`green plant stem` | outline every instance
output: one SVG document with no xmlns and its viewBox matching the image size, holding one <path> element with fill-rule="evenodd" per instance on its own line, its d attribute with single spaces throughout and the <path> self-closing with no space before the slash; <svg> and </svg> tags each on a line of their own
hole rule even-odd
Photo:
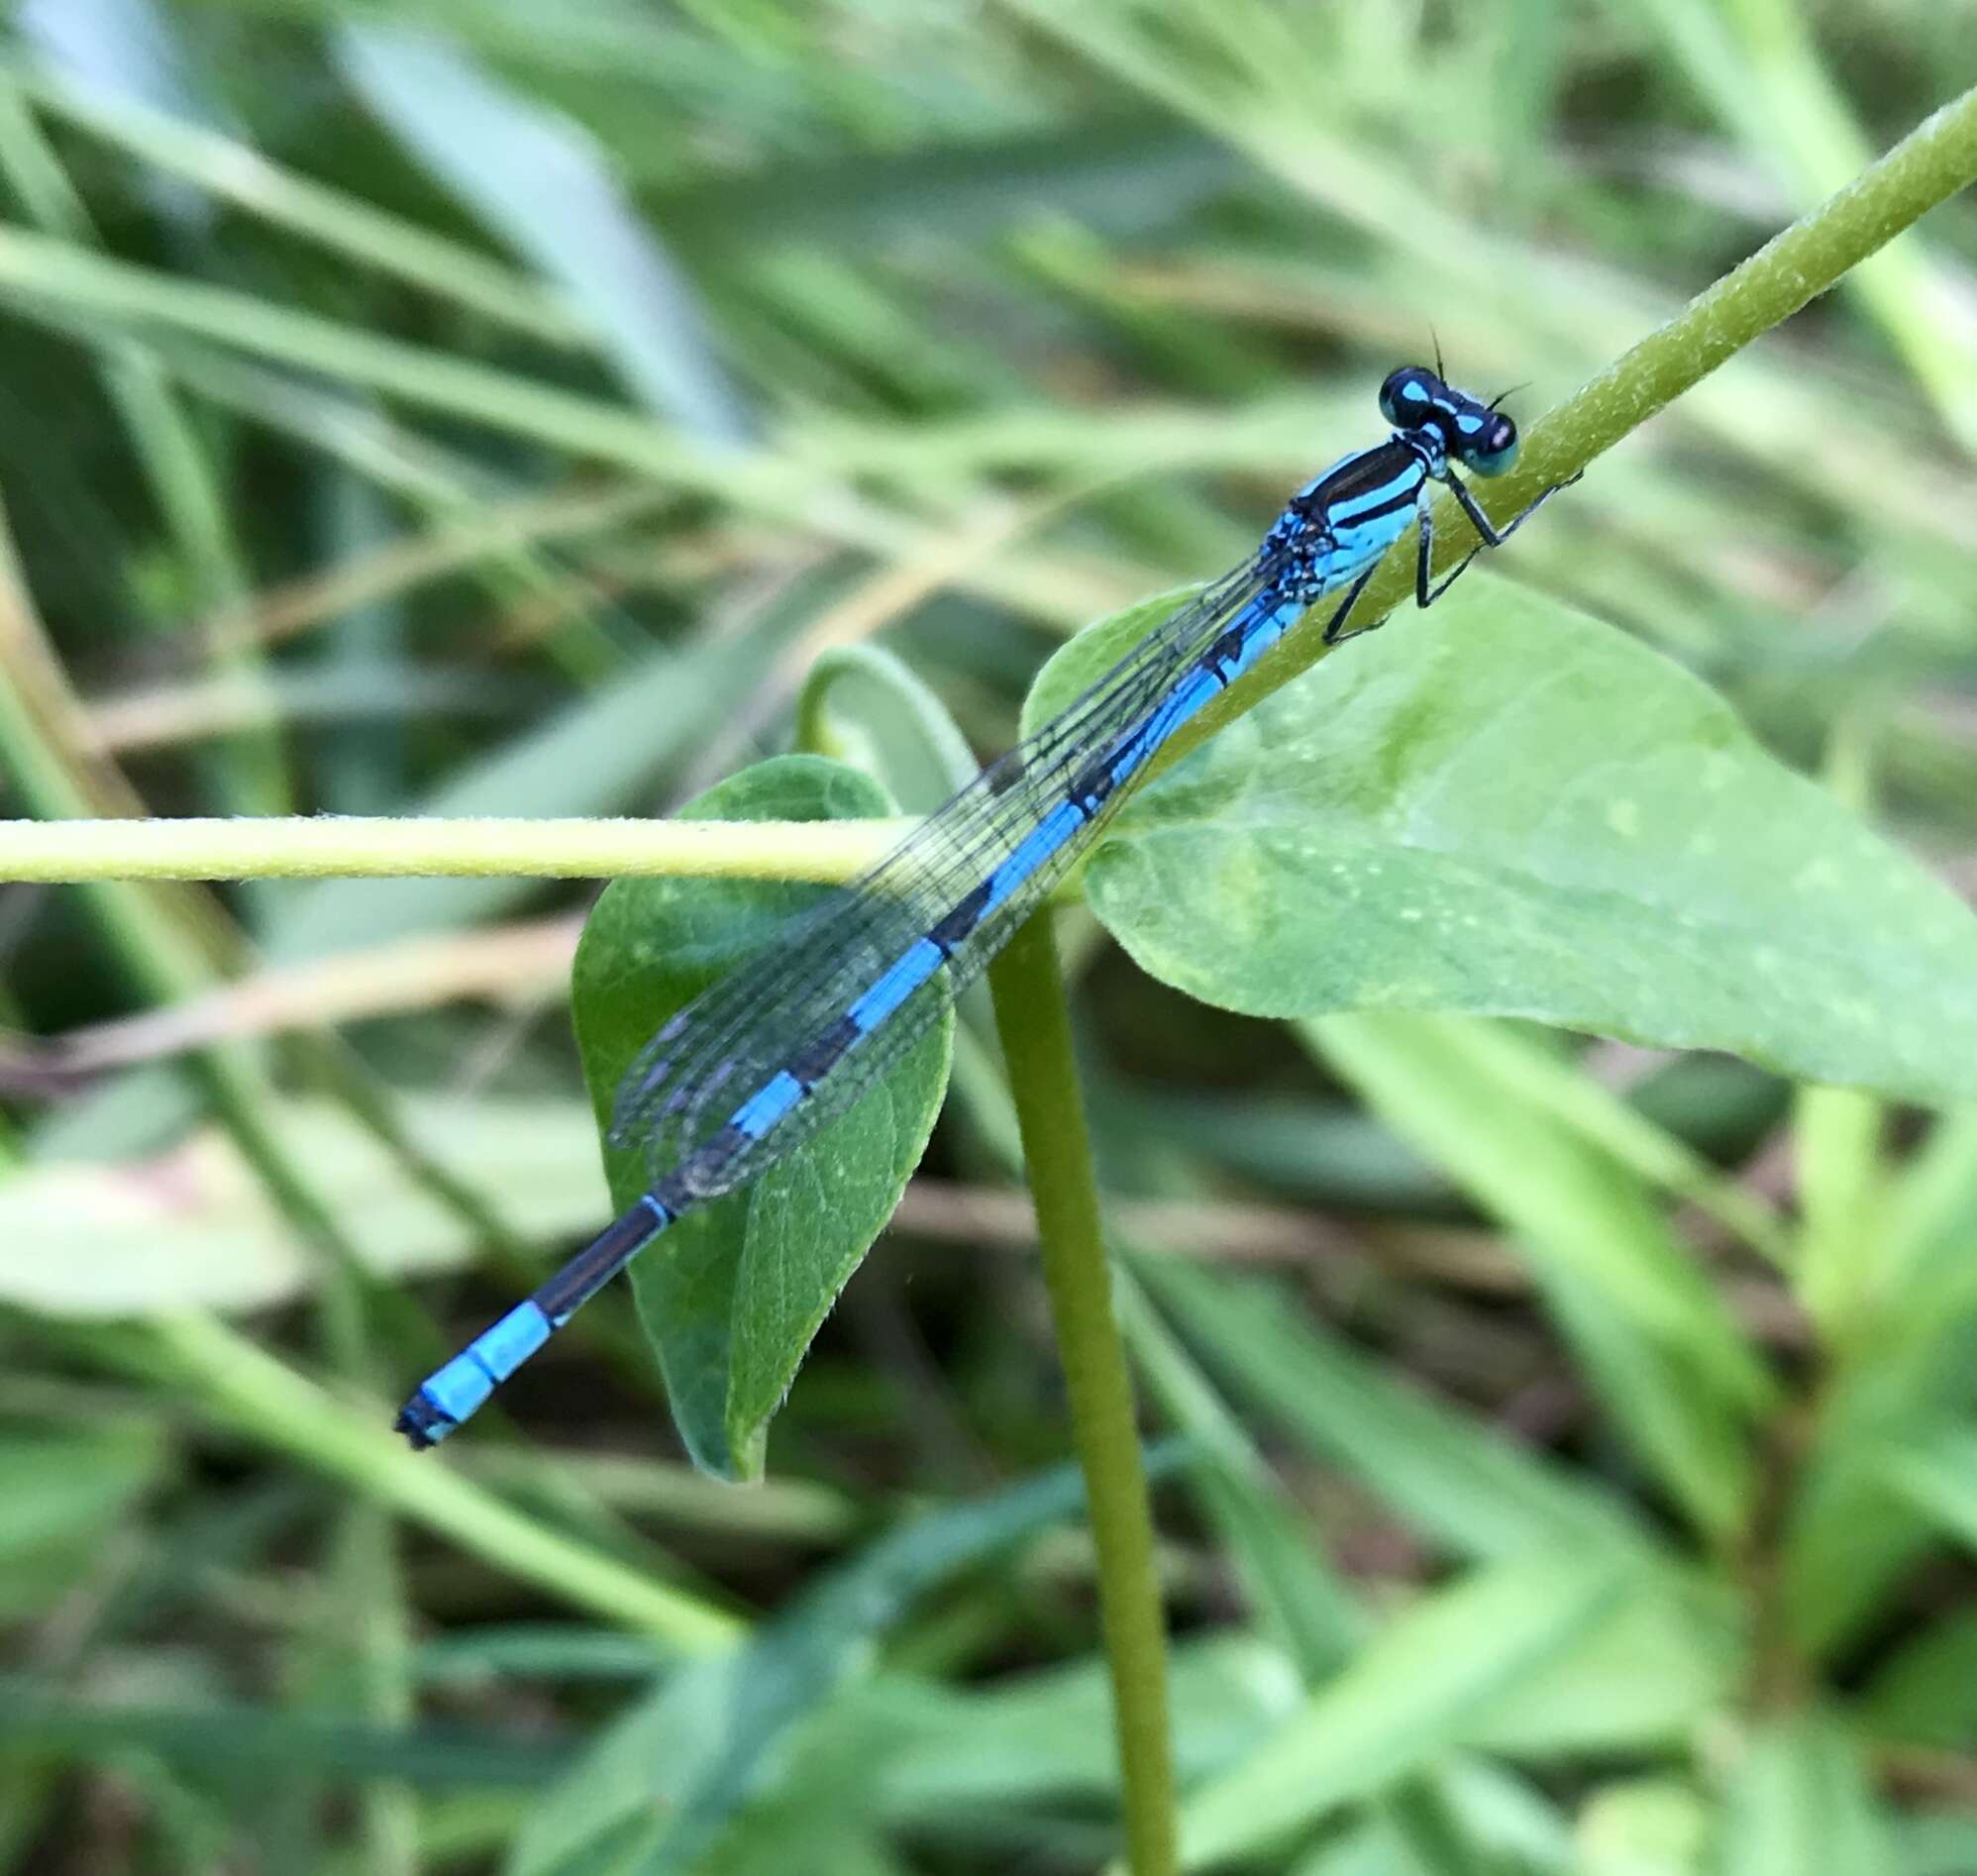
<svg viewBox="0 0 1977 1876">
<path fill-rule="evenodd" d="M 1115 1320 L 1089 1137 L 1079 1090 L 1065 990 L 1047 908 L 1026 920 L 989 971 L 997 1027 L 1009 1071 L 1059 1349 L 1065 1372 L 1074 1441 L 1087 1488 L 1090 1521 L 1096 1553 L 1099 1611 L 1111 1686 L 1121 1766 L 1125 1830 L 1132 1876 L 1169 1876 L 1178 1868 L 1167 1702 L 1165 1634 L 1154 1557 L 1151 1512 L 1122 1339 Z"/>
<path fill-rule="evenodd" d="M 834 884 L 853 877 L 883 855 L 912 825 L 907 822 L 736 823 L 574 818 L 325 818 L 60 819 L 0 821 L 0 881 L 74 884 L 103 881 L 364 877 L 495 877 L 605 878 L 631 876 L 773 879 Z"/>
<path fill-rule="evenodd" d="M 629 872 L 836 881 L 878 856 L 883 833 L 869 824 L 807 825 L 792 839 L 787 830 L 569 821 L 473 822 L 284 821 L 69 824 L 54 829 L 0 822 L 0 880 L 74 882 L 115 878 L 195 879 L 412 874 L 526 874 L 541 877 L 602 877 Z M 1977 177 L 1977 87 L 1932 115 L 1854 181 L 1783 232 L 1530 429 L 1518 468 L 1488 486 L 1488 505 L 1500 515 L 1514 512 L 1548 484 L 1577 471 L 1755 339 L 1833 284 L 1866 256 Z M 1160 773 L 1324 655 L 1326 648 L 1306 631 L 1209 704 L 1149 765 L 1147 776 Z M 1373 623 L 1405 601 L 1412 588 L 1412 544 L 1404 542 L 1362 596 L 1358 617 Z M 95 278 L 92 260 L 29 238 L 0 235 L 0 280 L 16 249 Z M 1438 569 L 1465 552 L 1470 530 L 1449 499 L 1437 508 Z M 830 843 L 860 843 L 857 826 L 870 827 L 870 841 L 847 868 Z M 204 304 L 211 292 L 159 287 Z"/>
<path fill-rule="evenodd" d="M 1545 489 L 1577 473 L 1758 337 L 1836 284 L 1858 262 L 1977 178 L 1977 86 L 1929 116 L 1882 157 L 1691 300 L 1683 310 L 1529 428 L 1515 469 L 1479 489 L 1486 510 L 1499 517 L 1516 513 Z M 1142 785 L 1323 657 L 1328 649 L 1312 631 L 1293 629 L 1280 651 L 1216 697 L 1163 748 L 1143 773 Z M 1355 620 L 1370 626 L 1412 598 L 1415 543 L 1410 531 L 1379 571 L 1355 608 Z M 1474 532 L 1449 495 L 1435 507 L 1436 570 L 1443 573 L 1473 546 Z"/>
<path fill-rule="evenodd" d="M 0 507 L 0 777 L 10 777 L 31 807 L 55 818 L 38 825 L 56 830 L 93 807 L 141 805 L 119 772 L 107 764 L 90 765 L 74 738 L 81 714 L 31 603 L 4 512 Z M 360 1264 L 337 1216 L 267 1122 L 272 1094 L 250 1050 L 217 1043 L 196 1053 L 189 1062 L 223 1122 L 287 1218 L 322 1260 L 326 1279 L 322 1309 L 326 1337 L 346 1364 L 360 1360 L 365 1345 Z M 213 960 L 230 949 L 232 934 L 193 894 L 161 895 L 157 888 L 98 882 L 84 897 L 113 955 L 140 992 L 156 1003 L 174 1002 L 207 987 L 216 974 Z"/>
<path fill-rule="evenodd" d="M 384 1507 L 356 1499 L 340 1511 L 333 1535 L 325 1646 L 331 1657 L 318 1700 L 324 1705 L 354 1709 L 378 1725 L 409 1727 L 416 1718 L 409 1613 L 397 1548 L 397 1525 Z M 409 1785 L 396 1779 L 369 1780 L 357 1800 L 365 1867 L 376 1876 L 418 1876 L 418 1800 Z"/>
<path fill-rule="evenodd" d="M 1860 1339 L 1886 1333 L 1877 1304 L 1886 1235 L 1875 1223 L 1884 1207 L 1883 1145 L 1890 1119 L 1887 1104 L 1866 1089 L 1805 1085 L 1794 1092 L 1793 1150 L 1800 1217 L 1798 1254 L 1792 1271 L 1794 1291 L 1818 1329 L 1824 1361 L 1841 1364 Z M 1826 755 L 1825 778 L 1834 794 L 1863 819 L 1874 811 L 1872 732 L 1868 713 L 1854 710 L 1839 717 Z"/>
</svg>

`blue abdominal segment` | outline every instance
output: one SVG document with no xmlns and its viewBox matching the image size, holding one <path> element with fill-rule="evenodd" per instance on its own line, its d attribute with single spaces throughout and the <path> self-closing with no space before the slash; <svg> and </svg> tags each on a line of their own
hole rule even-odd
<svg viewBox="0 0 1977 1876">
<path fill-rule="evenodd" d="M 397 1426 L 418 1446 L 434 1445 L 484 1404 L 494 1389 L 549 1339 L 553 1325 L 533 1299 L 518 1304 L 428 1377 L 401 1411 Z"/>
</svg>

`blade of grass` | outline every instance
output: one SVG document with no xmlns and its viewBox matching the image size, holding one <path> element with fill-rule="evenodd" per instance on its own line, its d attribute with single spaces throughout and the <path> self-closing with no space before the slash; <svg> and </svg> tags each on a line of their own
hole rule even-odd
<svg viewBox="0 0 1977 1876">
<path fill-rule="evenodd" d="M 137 342 L 124 341 L 103 355 L 101 377 L 184 566 L 196 607 L 208 620 L 237 605 L 251 583 L 216 469 L 154 358 Z M 292 799 L 275 712 L 265 692 L 264 674 L 258 648 L 207 635 L 205 650 L 210 669 L 256 700 L 255 720 L 225 740 L 214 775 L 222 804 L 237 812 L 270 814 L 287 811 Z M 39 226 L 81 246 L 94 246 L 98 238 L 90 217 L 14 85 L 0 74 L 0 163 Z"/>
<path fill-rule="evenodd" d="M 684 1656 L 719 1651 L 739 1639 L 742 1624 L 726 1612 L 563 1535 L 540 1519 L 524 1515 L 447 1467 L 411 1451 L 389 1429 L 381 1408 L 356 1415 L 314 1385 L 205 1315 L 161 1316 L 138 1332 L 143 1343 L 181 1374 L 212 1410 L 244 1436 L 303 1462 L 504 1571 L 607 1620 L 647 1633 Z"/>
<path fill-rule="evenodd" d="M 158 111 L 131 97 L 106 93 L 64 72 L 6 62 L 16 82 L 41 109 L 146 162 L 276 226 L 547 344 L 570 347 L 594 343 L 591 327 L 576 311 L 521 274 L 341 190 L 312 181 L 231 137 Z"/>
<path fill-rule="evenodd" d="M 1683 1253 L 1644 1192 L 1611 1160 L 1520 1098 L 1466 1048 L 1472 1020 L 1365 1012 L 1300 1023 L 1300 1031 L 1407 1141 L 1447 1170 L 1519 1236 L 1551 1304 L 1601 1389 L 1620 1430 L 1656 1469 L 1703 1530 L 1723 1541 L 1741 1526 L 1749 1462 L 1741 1442 L 1742 1421 L 1770 1393 L 1766 1377 L 1720 1299 Z"/>
<path fill-rule="evenodd" d="M 603 347 L 647 407 L 713 443 L 740 443 L 754 428 L 714 352 L 690 282 L 652 232 L 633 215 L 598 152 L 573 122 L 550 114 L 496 81 L 439 38 L 392 28 L 344 26 L 332 41 L 342 72 L 371 107 L 453 194 L 563 286 L 593 323 Z"/>
<path fill-rule="evenodd" d="M 1384 1630 L 1262 1750 L 1193 1793 L 1182 1810 L 1183 1867 L 1212 1868 L 1258 1854 L 1351 1799 L 1374 1792 L 1460 1742 L 1502 1697 L 1567 1650 L 1615 1603 L 1626 1579 L 1610 1554 L 1601 1565 L 1522 1559 L 1481 1568 L 1454 1586 L 1432 1593 Z"/>
<path fill-rule="evenodd" d="M 1370 1360 L 1320 1336 L 1278 1285 L 1199 1271 L 1176 1259 L 1146 1259 L 1134 1273 L 1187 1339 L 1200 1347 L 1237 1397 L 1255 1404 L 1305 1449 L 1347 1472 L 1457 1555 L 1496 1560 L 1548 1548 L 1574 1552 L 1641 1549 L 1646 1536 L 1626 1502 L 1560 1464 L 1528 1450 L 1395 1378 Z"/>
</svg>

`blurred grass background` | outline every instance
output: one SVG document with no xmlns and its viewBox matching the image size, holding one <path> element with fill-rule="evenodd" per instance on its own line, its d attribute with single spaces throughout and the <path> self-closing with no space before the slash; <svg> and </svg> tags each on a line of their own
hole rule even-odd
<svg viewBox="0 0 1977 1876">
<path fill-rule="evenodd" d="M 1977 17 L 1918 0 L 1091 5 L 439 0 L 24 0 L 0 63 L 0 813 L 655 813 L 786 739 L 791 697 L 821 656 L 855 652 L 831 697 L 839 735 L 923 808 L 890 678 L 854 648 L 896 653 L 988 754 L 1009 741 L 1027 677 L 1068 630 L 1242 554 L 1291 485 L 1376 433 L 1380 376 L 1440 345 L 1453 378 L 1534 415 L 1977 75 Z M 0 1859 L 18 1870 L 1095 1870 L 1114 1810 L 1086 1554 L 1066 1513 L 1063 1419 L 993 1057 L 965 1035 L 946 1120 L 891 1228 L 847 1293 L 779 1421 L 764 1487 L 729 1492 L 682 1466 L 624 1296 L 606 1297 L 503 1398 L 515 1421 L 421 1469 L 378 1435 L 384 1402 L 603 1216 L 604 1194 L 568 1024 L 567 965 L 587 893 L 517 880 L 0 890 Z M 1450 1021 L 1405 1031 L 1424 1081 L 1470 1089 L 1491 1127 L 1465 1139 L 1335 1026 L 1246 1023 L 1154 987 L 1072 915 L 1091 1104 L 1133 1285 L 1122 1298 L 1155 1427 L 1189 1432 L 1160 1489 L 1182 1771 L 1244 1867 L 1309 1876 L 1527 1871 L 1977 1872 L 1977 1130 L 1745 1067 Z M 1496 570 L 1591 609 L 1707 676 L 1775 751 L 1835 782 L 1967 893 L 1977 879 L 1977 224 L 1960 200 L 1603 462 Z M 1635 1208 L 1669 1216 L 1773 1381 L 1731 1513 L 1699 1529 L 1633 1456 L 1656 1399 L 1589 1385 L 1520 1252 L 1630 1229 Z M 1635 1575 L 1582 1609 L 1519 1560 L 1612 1547 Z M 1808 1284 L 1863 1246 L 1915 1281 L 1880 1312 Z"/>
</svg>

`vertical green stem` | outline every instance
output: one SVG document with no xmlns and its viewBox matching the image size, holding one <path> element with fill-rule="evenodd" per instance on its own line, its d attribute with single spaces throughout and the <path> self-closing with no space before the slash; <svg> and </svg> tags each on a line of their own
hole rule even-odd
<svg viewBox="0 0 1977 1876">
<path fill-rule="evenodd" d="M 1068 1010 L 1047 909 L 1027 920 L 988 972 L 1037 1214 L 1044 1270 L 1067 1386 L 1075 1445 L 1085 1480 L 1096 1557 L 1100 1619 L 1113 1696 L 1129 1865 L 1134 1876 L 1172 1876 L 1178 1868 L 1166 1684 L 1165 1632 L 1153 1555 L 1153 1527 L 1123 1345 L 1114 1315 L 1090 1144 L 1077 1079 Z"/>
</svg>

